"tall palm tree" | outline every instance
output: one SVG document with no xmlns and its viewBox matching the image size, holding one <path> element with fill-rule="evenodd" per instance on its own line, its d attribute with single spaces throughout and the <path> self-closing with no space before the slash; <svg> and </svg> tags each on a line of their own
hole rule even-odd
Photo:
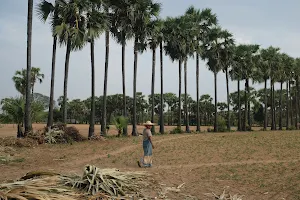
<svg viewBox="0 0 300 200">
<path fill-rule="evenodd" d="M 60 24 L 55 27 L 55 33 L 58 37 L 60 45 L 66 45 L 65 67 L 64 80 L 63 104 L 63 123 L 66 124 L 67 122 L 67 93 L 68 85 L 69 63 L 71 51 L 77 50 L 81 49 L 84 45 L 85 39 L 85 29 L 86 25 L 84 16 L 83 15 L 84 9 L 86 5 L 84 1 L 71 0 L 67 2 L 65 1 L 58 1 L 59 4 L 58 9 L 58 14 L 60 19 Z"/>
<path fill-rule="evenodd" d="M 269 59 L 269 54 L 267 50 L 265 49 L 261 49 L 260 52 L 261 53 L 254 58 L 256 58 L 255 63 L 256 64 L 258 69 L 255 74 L 254 77 L 254 81 L 261 82 L 259 83 L 264 82 L 264 130 L 267 130 L 268 122 L 268 101 L 267 84 L 269 77 L 270 79 L 271 68 L 268 61 Z"/>
<path fill-rule="evenodd" d="M 104 77 L 104 81 L 103 96 L 102 113 L 101 131 L 101 134 L 105 136 L 106 136 L 107 133 L 106 133 L 107 113 L 106 107 L 107 105 L 107 87 L 108 75 L 109 57 L 109 33 L 110 33 L 108 28 L 105 32 L 105 62 Z M 104 9 L 104 11 L 108 16 L 109 12 L 109 8 L 107 4 Z"/>
<path fill-rule="evenodd" d="M 155 20 L 150 23 L 148 29 L 149 27 L 149 47 L 152 51 L 152 74 L 151 93 L 152 100 L 151 105 L 151 120 L 153 123 L 154 119 L 154 106 L 155 108 L 154 100 L 154 96 L 155 80 L 155 76 L 156 56 L 156 50 L 160 45 L 162 41 L 162 28 L 163 22 L 160 20 Z M 153 134 L 155 132 L 154 125 L 151 130 Z M 160 112 L 160 114 L 160 126 L 161 124 L 161 119 L 162 117 Z M 161 104 L 161 109 L 163 109 L 163 104 Z"/>
<path fill-rule="evenodd" d="M 226 82 L 227 100 L 227 130 L 229 131 L 231 130 L 230 113 L 230 103 L 229 84 L 229 73 L 230 67 L 233 63 L 234 53 L 234 42 L 232 34 L 228 32 L 224 32 L 223 38 L 224 40 L 224 47 L 221 52 L 222 65 L 222 69 L 225 74 L 226 78 Z"/>
<path fill-rule="evenodd" d="M 95 51 L 94 53 L 95 40 L 102 34 L 105 29 L 108 29 L 107 24 L 108 26 L 107 14 L 100 11 L 101 7 L 101 2 L 92 2 L 88 5 L 87 9 L 87 13 L 86 15 L 87 19 L 86 35 L 87 39 L 90 44 L 91 64 L 91 105 L 90 116 L 89 131 L 88 136 L 91 137 L 94 135 L 95 127 L 95 62 L 94 57 Z M 97 3 L 99 4 L 94 4 Z"/>
<path fill-rule="evenodd" d="M 217 75 L 224 65 L 225 55 L 227 55 L 223 52 L 227 52 L 229 47 L 233 41 L 231 38 L 231 34 L 226 30 L 222 30 L 219 26 L 215 28 L 211 29 L 209 33 L 208 34 L 208 39 L 204 42 L 203 47 L 205 50 L 202 56 L 203 59 L 207 59 L 207 64 L 209 68 L 214 74 L 215 96 L 215 100 L 214 127 L 214 131 L 217 132 L 218 130 L 217 117 L 218 119 L 217 106 Z"/>
<path fill-rule="evenodd" d="M 133 0 L 128 1 L 133 4 L 132 5 L 133 10 L 130 16 L 129 16 L 133 31 L 134 39 L 134 75 L 133 82 L 133 119 L 132 126 L 133 124 L 132 135 L 134 136 L 138 136 L 136 126 L 137 122 L 136 107 L 137 98 L 136 93 L 137 67 L 138 51 L 142 52 L 145 50 L 146 46 L 146 39 L 149 34 L 148 32 L 147 34 L 147 28 L 152 18 L 158 17 L 160 10 L 160 4 L 156 3 L 155 2 L 154 4 L 152 0 L 141 0 L 139 1 Z"/>
<path fill-rule="evenodd" d="M 271 46 L 270 47 L 266 49 L 267 57 L 266 55 L 268 66 L 269 64 L 270 70 L 271 94 L 271 116 L 272 120 L 271 125 L 271 130 L 275 130 L 276 128 L 275 106 L 275 91 L 274 86 L 275 82 L 279 81 L 278 78 L 279 77 L 278 74 L 280 63 L 280 59 L 279 48 L 275 48 Z"/>
<path fill-rule="evenodd" d="M 53 124 L 53 113 L 54 103 L 53 105 L 54 99 L 54 93 L 55 73 L 56 56 L 57 40 L 57 36 L 55 33 L 55 27 L 60 24 L 58 14 L 58 7 L 59 5 L 56 0 L 54 5 L 46 0 L 42 0 L 37 6 L 37 14 L 41 21 L 46 22 L 49 17 L 51 18 L 50 20 L 53 37 L 52 58 L 51 78 L 50 93 L 49 110 L 48 114 L 47 127 L 51 127 Z"/>
<path fill-rule="evenodd" d="M 132 38 L 133 37 L 132 28 L 129 16 L 132 11 L 132 8 L 130 2 L 125 0 L 116 0 L 111 2 L 111 7 L 113 15 L 111 19 L 111 32 L 114 37 L 118 43 L 122 45 L 122 79 L 123 101 L 123 116 L 127 118 L 127 107 L 126 88 L 125 75 L 125 71 L 126 41 Z M 124 135 L 128 135 L 127 128 L 127 124 L 123 128 L 123 133 Z"/>
<path fill-rule="evenodd" d="M 283 85 L 284 83 L 287 79 L 288 75 L 288 71 L 286 71 L 286 66 L 292 66 L 293 62 L 293 58 L 284 53 L 282 54 L 281 55 L 281 59 L 279 68 L 277 72 L 278 78 L 279 83 L 280 81 L 280 91 L 279 104 L 280 108 L 279 119 L 279 130 L 282 130 L 283 128 L 283 92 Z M 288 111 L 288 106 L 286 108 Z"/>
<path fill-rule="evenodd" d="M 189 16 L 190 17 L 193 24 L 194 29 L 191 30 L 196 31 L 192 34 L 195 35 L 195 49 L 194 49 L 196 53 L 196 83 L 197 103 L 197 126 L 196 131 L 200 131 L 200 120 L 199 99 L 199 55 L 202 51 L 201 47 L 201 43 L 206 40 L 207 35 L 210 29 L 217 24 L 217 19 L 216 15 L 211 12 L 211 9 L 206 9 L 200 10 L 196 9 L 192 6 L 187 9 L 187 10 L 185 14 Z"/>
<path fill-rule="evenodd" d="M 31 59 L 32 35 L 32 28 L 33 8 L 33 0 L 28 0 L 28 11 L 27 16 L 28 14 L 27 21 L 27 72 L 26 76 L 27 82 L 26 86 L 26 90 L 25 110 L 25 121 L 24 119 L 25 125 L 25 135 L 32 130 L 32 124 L 30 116 L 31 110 L 31 84 L 29 84 L 29 82 L 31 79 Z"/>
<path fill-rule="evenodd" d="M 238 46 L 237 45 L 236 54 L 236 61 L 238 66 L 239 66 L 241 74 L 240 75 L 241 80 L 245 80 L 245 92 L 244 121 L 242 129 L 244 131 L 248 130 L 247 129 L 251 129 L 251 122 L 250 105 L 250 101 L 247 100 L 250 96 L 250 89 L 249 80 L 253 77 L 253 73 L 256 71 L 255 68 L 255 60 L 254 55 L 256 55 L 259 49 L 259 45 L 246 45 L 242 44 Z M 248 123 L 248 128 L 247 127 L 247 121 Z"/>
<path fill-rule="evenodd" d="M 165 46 L 164 44 L 164 49 L 166 53 L 166 55 L 168 55 L 172 61 L 178 61 L 179 78 L 178 85 L 179 83 L 179 87 L 178 108 L 178 129 L 181 130 L 181 111 L 182 107 L 181 100 L 182 102 L 181 95 L 181 85 L 182 80 L 181 76 L 182 66 L 183 56 L 181 48 L 182 46 L 182 39 L 179 34 L 181 30 L 180 26 L 177 25 L 180 24 L 181 20 L 179 17 L 175 18 L 168 17 L 165 22 L 165 27 L 163 30 L 164 40 Z"/>
<path fill-rule="evenodd" d="M 164 101 L 164 94 L 163 90 L 164 86 L 163 85 L 164 81 L 163 76 L 163 38 L 162 41 L 161 40 L 159 45 L 160 47 L 160 67 L 161 83 L 161 88 L 160 103 L 161 107 L 160 108 L 160 133 L 163 134 L 164 134 L 164 107 L 163 109 Z"/>
</svg>

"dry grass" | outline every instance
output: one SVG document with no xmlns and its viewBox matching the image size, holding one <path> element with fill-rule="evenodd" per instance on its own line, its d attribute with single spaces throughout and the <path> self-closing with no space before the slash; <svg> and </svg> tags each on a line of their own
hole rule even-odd
<svg viewBox="0 0 300 200">
<path fill-rule="evenodd" d="M 154 180 L 159 182 L 148 188 L 147 194 L 152 197 L 158 197 L 162 193 L 161 186 L 175 188 L 184 183 L 180 192 L 168 191 L 165 195 L 170 199 L 207 199 L 206 193 L 222 194 L 224 189 L 231 194 L 245 195 L 242 199 L 283 199 L 300 200 L 300 194 L 300 131 L 271 132 L 228 133 L 216 134 L 212 133 L 200 134 L 190 134 L 154 136 L 155 147 L 154 152 L 154 166 L 150 169 L 138 169 L 136 161 L 142 154 L 141 137 L 113 138 L 103 141 L 87 141 L 70 145 L 42 145 L 35 148 L 17 148 L 13 155 L 18 158 L 24 158 L 23 162 L 18 163 L 12 162 L 1 166 L 0 181 L 17 178 L 32 170 L 42 170 L 69 173 L 80 173 L 80 169 L 89 163 L 102 168 L 116 168 L 131 171 L 141 170 L 153 175 Z"/>
</svg>

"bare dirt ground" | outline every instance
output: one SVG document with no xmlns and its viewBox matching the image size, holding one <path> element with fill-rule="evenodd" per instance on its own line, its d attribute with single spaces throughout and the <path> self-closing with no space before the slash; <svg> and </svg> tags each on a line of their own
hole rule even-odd
<svg viewBox="0 0 300 200">
<path fill-rule="evenodd" d="M 213 192 L 218 194 L 222 193 L 224 188 L 232 194 L 245 195 L 243 199 L 270 199 L 274 200 L 281 199 L 300 200 L 300 131 L 294 131 L 278 132 L 218 133 L 189 134 L 154 136 L 154 166 L 149 169 L 138 168 L 136 162 L 142 156 L 141 137 L 112 138 L 105 141 L 89 141 L 67 145 L 43 145 L 33 148 L 17 148 L 10 154 L 18 161 L 2 164 L 0 163 L 0 182 L 18 178 L 30 171 L 44 170 L 65 173 L 81 173 L 83 167 L 87 164 L 93 164 L 101 168 L 115 168 L 132 171 L 140 170 L 147 171 L 158 183 L 148 192 L 153 198 L 158 197 L 157 191 L 160 186 L 176 187 L 184 183 L 180 193 L 170 192 L 166 195 L 171 199 L 186 199 L 187 195 L 193 196 L 197 199 L 208 199 L 205 194 Z M 15 134 L 5 132 L 10 129 L 3 126 L 0 130 L 0 136 Z M 86 136 L 87 130 L 86 125 L 75 126 Z"/>
</svg>

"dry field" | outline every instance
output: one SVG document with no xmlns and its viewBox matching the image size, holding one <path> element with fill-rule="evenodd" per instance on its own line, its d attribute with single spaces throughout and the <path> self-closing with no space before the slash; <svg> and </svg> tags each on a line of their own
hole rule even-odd
<svg viewBox="0 0 300 200">
<path fill-rule="evenodd" d="M 15 136 L 17 131 L 17 126 L 13 124 L 0 124 L 0 137 Z M 67 126 L 74 126 L 79 130 L 82 135 L 87 137 L 88 135 L 88 131 L 89 125 L 85 124 L 70 124 Z M 109 135 L 115 135 L 117 134 L 117 130 L 114 125 L 110 125 L 110 129 L 108 132 Z M 33 124 L 33 129 L 36 130 L 34 131 L 43 129 L 46 125 L 44 124 Z M 165 132 L 168 133 L 175 128 L 177 127 L 175 126 L 165 126 Z M 96 125 L 95 128 L 95 132 L 96 134 L 100 134 L 100 125 Z M 213 129 L 213 127 L 209 126 L 201 126 L 201 130 L 206 132 L 208 127 L 209 128 Z M 138 125 L 137 129 L 140 134 L 143 130 L 145 126 Z M 132 126 L 128 126 L 128 133 L 131 134 L 132 130 Z M 192 131 L 196 131 L 196 127 L 194 126 L 190 126 L 190 130 Z M 259 130 L 262 128 L 258 127 L 253 127 L 253 130 Z M 159 132 L 159 126 L 155 126 L 156 132 Z M 185 126 L 182 126 L 182 130 L 185 130 Z M 231 128 L 234 130 L 237 128 L 233 127 Z"/>
<path fill-rule="evenodd" d="M 158 196 L 157 192 L 160 186 L 176 187 L 184 183 L 180 193 L 170 192 L 166 195 L 171 199 L 186 199 L 187 195 L 193 196 L 197 199 L 208 199 L 205 193 L 221 193 L 225 189 L 232 194 L 237 194 L 245 195 L 243 200 L 273 199 L 300 200 L 300 131 L 294 131 L 278 132 L 220 133 L 216 134 L 212 133 L 169 135 L 160 135 L 154 136 L 154 166 L 149 169 L 138 169 L 136 162 L 142 154 L 141 137 L 112 138 L 105 141 L 94 142 L 88 141 L 71 145 L 43 145 L 33 148 L 17 148 L 11 152 L 16 162 L 0 163 L 0 182 L 18 178 L 31 170 L 44 170 L 65 173 L 81 173 L 83 166 L 87 164 L 93 164 L 101 168 L 116 168 L 129 171 L 146 170 L 158 182 L 148 191 L 153 198 Z M 0 136 L 15 135 L 14 130 L 5 125 L 0 130 Z M 83 125 L 76 126 L 85 136 L 87 132 L 87 126 Z M 42 127 L 44 125 L 35 125 L 35 128 Z"/>
</svg>

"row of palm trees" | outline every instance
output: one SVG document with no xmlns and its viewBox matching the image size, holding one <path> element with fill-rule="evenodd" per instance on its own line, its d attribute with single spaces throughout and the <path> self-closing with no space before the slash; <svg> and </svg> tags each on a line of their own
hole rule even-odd
<svg viewBox="0 0 300 200">
<path fill-rule="evenodd" d="M 91 54 L 91 69 L 92 73 L 91 82 L 92 87 L 91 96 L 91 111 L 89 136 L 94 135 L 95 117 L 95 74 L 94 51 L 95 41 L 104 33 L 106 42 L 103 102 L 101 128 L 102 134 L 106 135 L 106 107 L 107 85 L 107 74 L 109 66 L 109 44 L 110 34 L 122 47 L 122 76 L 124 108 L 123 115 L 127 116 L 126 109 L 125 62 L 126 42 L 134 39 L 134 69 L 133 92 L 133 118 L 132 122 L 133 128 L 132 135 L 137 135 L 136 124 L 136 91 L 138 63 L 138 54 L 149 48 L 153 51 L 152 74 L 152 96 L 154 94 L 156 51 L 159 47 L 160 54 L 161 94 L 163 94 L 163 53 L 169 56 L 172 61 L 178 62 L 179 78 L 179 100 L 182 94 L 181 88 L 182 82 L 181 71 L 184 64 L 184 102 L 186 132 L 190 132 L 189 125 L 187 99 L 187 78 L 188 58 L 196 57 L 197 115 L 197 131 L 200 131 L 199 112 L 199 59 L 205 60 L 209 69 L 214 73 L 215 97 L 214 131 L 218 131 L 217 120 L 218 116 L 217 107 L 217 76 L 220 71 L 226 73 L 227 97 L 227 127 L 230 131 L 229 79 L 236 80 L 238 85 L 239 107 L 239 118 L 238 129 L 244 131 L 251 127 L 250 112 L 250 102 L 248 98 L 250 91 L 250 80 L 257 82 L 264 82 L 267 90 L 267 81 L 271 80 L 271 89 L 274 94 L 274 84 L 277 82 L 281 83 L 281 89 L 284 82 L 289 87 L 296 81 L 298 89 L 299 59 L 294 59 L 285 54 L 280 53 L 278 48 L 271 47 L 267 49 L 262 49 L 257 45 L 236 45 L 232 34 L 218 25 L 217 16 L 209 9 L 200 10 L 190 6 L 182 16 L 161 19 L 159 16 L 161 5 L 150 0 L 57 0 L 53 3 L 43 0 L 37 6 L 37 15 L 43 21 L 50 21 L 53 37 L 53 44 L 52 65 L 49 114 L 47 126 L 51 126 L 53 122 L 53 103 L 54 92 L 56 49 L 58 43 L 66 46 L 65 69 L 63 103 L 63 122 L 67 123 L 67 96 L 70 52 L 83 48 L 86 44 L 90 44 Z M 245 106 L 243 113 L 240 100 L 240 82 L 245 81 Z M 160 111 L 160 132 L 164 134 L 163 111 Z M 152 102 L 152 121 L 154 118 L 154 102 Z M 242 124 L 241 116 L 242 112 L 246 121 Z M 267 116 L 267 104 L 265 104 L 265 116 Z M 181 112 L 179 112 L 178 121 L 181 122 Z M 271 110 L 274 119 L 274 105 Z M 163 105 L 163 95 L 161 95 L 161 105 Z M 183 107 L 179 101 L 179 110 Z M 272 130 L 275 123 L 272 118 Z M 267 125 L 267 119 L 265 119 L 265 130 Z M 127 135 L 127 127 L 123 132 Z M 28 67 L 26 72 L 31 73 Z M 30 104 L 26 104 L 27 110 Z M 178 123 L 179 129 L 182 123 Z M 299 112 L 297 108 L 296 117 Z M 267 99 L 267 92 L 264 98 Z M 290 98 L 289 93 L 286 98 Z"/>
</svg>

